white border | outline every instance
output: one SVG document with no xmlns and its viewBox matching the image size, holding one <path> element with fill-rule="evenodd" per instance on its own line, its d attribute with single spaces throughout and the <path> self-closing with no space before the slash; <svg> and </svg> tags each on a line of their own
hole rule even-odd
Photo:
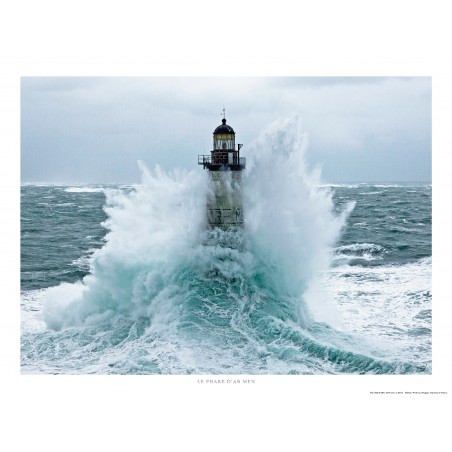
<svg viewBox="0 0 452 452">
<path fill-rule="evenodd" d="M 379 450 L 387 446 L 391 434 L 391 449 L 402 445 L 404 450 L 440 444 L 446 430 L 444 410 L 450 407 L 450 395 L 398 394 L 373 395 L 369 392 L 450 391 L 451 371 L 449 345 L 450 293 L 447 282 L 451 252 L 448 204 L 450 166 L 444 156 L 450 151 L 451 97 L 450 37 L 446 11 L 429 6 L 382 1 L 375 5 L 352 1 L 319 3 L 308 5 L 283 0 L 276 5 L 246 5 L 242 2 L 168 2 L 157 7 L 135 1 L 119 4 L 111 2 L 16 2 L 1 15 L 1 62 L 1 201 L 5 213 L 2 223 L 2 311 L 1 324 L 2 425 L 7 428 L 2 441 L 27 447 L 44 446 L 47 450 L 118 449 L 141 447 L 168 450 L 184 447 L 199 450 L 263 450 L 305 447 L 320 449 Z M 433 376 L 382 376 L 256 377 L 255 385 L 199 385 L 196 377 L 117 377 L 21 376 L 18 357 L 19 293 L 19 158 L 20 76 L 103 75 L 113 76 L 188 75 L 420 75 L 433 77 L 433 332 Z"/>
</svg>

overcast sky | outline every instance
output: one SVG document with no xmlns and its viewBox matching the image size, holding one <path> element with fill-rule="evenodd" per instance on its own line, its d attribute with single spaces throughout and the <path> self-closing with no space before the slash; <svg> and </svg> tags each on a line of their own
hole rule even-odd
<svg viewBox="0 0 452 452">
<path fill-rule="evenodd" d="M 246 157 L 246 146 L 274 121 L 297 114 L 301 116 L 308 139 L 307 161 L 311 166 L 322 166 L 323 181 L 328 182 L 365 181 L 431 181 L 432 122 L 431 103 L 431 77 L 397 78 L 371 77 L 229 77 L 161 77 L 137 78 L 23 77 L 21 81 L 21 182 L 76 183 L 132 183 L 141 181 L 137 161 L 142 160 L 151 169 L 157 163 L 167 169 L 178 167 L 192 169 L 197 167 L 197 155 L 211 152 L 212 132 L 221 122 L 221 111 L 225 106 L 227 122 L 236 130 L 236 143 L 243 143 L 242 155 Z"/>
</svg>

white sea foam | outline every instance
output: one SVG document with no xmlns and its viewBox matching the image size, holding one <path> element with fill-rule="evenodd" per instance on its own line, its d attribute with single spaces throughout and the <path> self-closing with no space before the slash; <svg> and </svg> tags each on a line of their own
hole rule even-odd
<svg viewBox="0 0 452 452">
<path fill-rule="evenodd" d="M 358 258 L 363 260 L 370 261 L 377 259 L 382 259 L 382 255 L 385 251 L 384 247 L 380 245 L 369 243 L 355 243 L 353 244 L 345 245 L 337 247 L 332 249 L 333 255 L 333 260 L 336 262 L 345 260 L 346 262 L 352 259 Z"/>
<path fill-rule="evenodd" d="M 323 188 L 356 188 L 367 185 L 367 183 L 329 183 L 327 184 L 320 184 L 319 186 Z"/>
<path fill-rule="evenodd" d="M 383 250 L 383 247 L 379 245 L 371 243 L 355 243 L 353 244 L 340 246 L 334 249 L 337 251 L 356 251 L 360 252 L 365 251 L 375 251 L 379 252 Z"/>
<path fill-rule="evenodd" d="M 359 195 L 365 195 L 363 196 L 370 195 L 374 195 L 384 193 L 381 191 L 373 191 L 371 192 L 360 192 Z"/>
<path fill-rule="evenodd" d="M 345 331 L 374 338 L 380 342 L 385 342 L 388 346 L 392 344 L 405 350 L 416 345 L 425 350 L 431 349 L 431 258 L 423 258 L 416 262 L 400 265 L 394 265 L 370 267 L 350 266 L 345 265 L 331 269 L 328 273 L 324 274 L 323 284 L 326 292 L 337 301 L 341 314 L 341 322 L 336 326 Z"/>
<path fill-rule="evenodd" d="M 91 248 L 87 250 L 86 254 L 76 259 L 71 262 L 72 265 L 79 268 L 83 270 L 89 270 L 92 262 L 93 254 L 99 249 L 97 248 Z"/>
<path fill-rule="evenodd" d="M 21 327 L 22 331 L 33 332 L 45 330 L 46 324 L 42 316 L 43 306 L 43 300 L 45 299 L 48 289 L 40 289 L 38 290 L 27 291 L 21 293 Z"/>
<path fill-rule="evenodd" d="M 403 183 L 399 184 L 395 183 L 380 183 L 376 184 L 370 184 L 368 185 L 373 187 L 380 188 L 405 188 L 409 187 L 420 188 L 427 188 L 431 187 L 431 183 Z"/>
<path fill-rule="evenodd" d="M 183 259 L 190 255 L 190 251 L 199 241 L 198 236 L 205 218 L 205 196 L 206 192 L 205 173 L 181 171 L 166 173 L 158 166 L 151 172 L 141 163 L 142 183 L 129 193 L 119 190 L 104 190 L 107 198 L 105 210 L 109 217 L 103 225 L 109 230 L 105 238 L 106 244 L 94 253 L 91 260 L 91 272 L 81 283 L 82 290 L 71 291 L 69 285 L 64 285 L 49 297 L 45 310 L 45 318 L 49 326 L 56 329 L 87 321 L 107 311 L 117 312 L 146 310 L 150 297 L 157 295 L 161 280 L 166 281 Z"/>
<path fill-rule="evenodd" d="M 39 321 L 31 330 L 42 328 L 44 319 L 47 328 L 63 332 L 47 331 L 56 349 L 47 349 L 46 334 L 37 340 L 33 334 L 24 334 L 25 347 L 31 352 L 23 357 L 29 371 L 85 373 L 274 373 L 374 372 L 376 368 L 385 373 L 397 372 L 396 367 L 373 362 L 375 348 L 367 348 L 363 335 L 392 340 L 404 346 L 405 352 L 382 355 L 392 361 L 397 356 L 402 364 L 412 359 L 411 346 L 421 344 L 428 351 L 429 297 L 431 259 L 412 266 L 364 267 L 341 265 L 331 268 L 332 252 L 372 258 L 385 251 L 374 243 L 359 243 L 334 248 L 353 203 L 347 203 L 340 214 L 335 213 L 332 187 L 322 186 L 319 172 L 309 169 L 304 158 L 306 142 L 298 117 L 272 124 L 262 136 L 243 150 L 248 166 L 243 179 L 245 222 L 243 248 L 228 247 L 228 234 L 217 234 L 227 246 L 205 241 L 205 201 L 209 188 L 207 171 L 164 171 L 158 167 L 150 171 L 141 164 L 142 182 L 132 188 L 105 189 L 107 219 L 104 224 L 108 231 L 104 246 L 93 253 L 90 263 L 90 274 L 77 284 L 64 284 L 48 289 L 25 303 L 38 309 L 42 299 L 45 306 Z M 421 362 L 428 362 L 427 352 L 423 352 Z M 293 315 L 297 307 L 300 315 Z"/>
<path fill-rule="evenodd" d="M 64 190 L 65 192 L 70 193 L 94 193 L 98 192 L 101 193 L 105 191 L 105 188 L 99 187 L 69 187 Z"/>
<path fill-rule="evenodd" d="M 349 202 L 340 215 L 333 214 L 332 191 L 321 183 L 319 169 L 310 170 L 307 166 L 305 159 L 307 144 L 306 135 L 303 133 L 301 119 L 297 116 L 287 120 L 281 120 L 271 125 L 247 150 L 249 168 L 244 187 L 246 224 L 250 239 L 255 245 L 256 253 L 261 254 L 264 261 L 274 262 L 277 267 L 285 270 L 276 274 L 275 285 L 282 285 L 290 294 L 301 297 L 315 281 L 316 276 L 326 270 L 331 262 L 330 249 L 338 238 L 348 215 L 354 207 L 354 202 Z M 325 303 L 325 298 L 315 298 L 311 289 L 310 301 L 314 304 Z M 315 306 L 318 313 L 320 306 Z"/>
<path fill-rule="evenodd" d="M 104 190 L 108 201 L 105 210 L 109 217 L 103 225 L 108 229 L 105 246 L 94 253 L 91 262 L 91 273 L 83 281 L 84 291 L 66 296 L 71 301 L 64 305 L 64 313 L 54 314 L 59 310 L 54 296 L 45 316 L 51 326 L 58 328 L 75 323 L 106 310 L 120 311 L 129 310 L 148 312 L 149 300 L 159 295 L 156 287 L 171 285 L 171 276 L 183 262 L 190 262 L 199 243 L 205 220 L 205 201 L 208 188 L 206 172 L 199 171 L 193 172 L 176 171 L 167 173 L 158 167 L 149 172 L 141 163 L 142 183 L 129 193 L 119 190 Z M 353 204 L 349 203 L 341 215 L 333 214 L 332 190 L 320 186 L 320 172 L 307 169 L 304 157 L 306 142 L 298 116 L 271 125 L 264 134 L 249 146 L 246 152 L 248 166 L 243 183 L 246 231 L 254 256 L 268 266 L 278 268 L 278 272 L 268 276 L 281 293 L 301 298 L 318 273 L 327 269 L 331 259 L 330 248 L 337 239 Z"/>
</svg>

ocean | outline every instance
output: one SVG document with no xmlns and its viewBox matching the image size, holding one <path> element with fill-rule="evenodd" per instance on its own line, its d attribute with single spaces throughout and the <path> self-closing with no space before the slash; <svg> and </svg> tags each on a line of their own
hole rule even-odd
<svg viewBox="0 0 452 452">
<path fill-rule="evenodd" d="M 21 372 L 25 374 L 310 375 L 337 374 L 432 374 L 432 184 L 416 182 L 347 183 L 331 184 L 322 180 L 320 171 L 306 164 L 307 143 L 298 120 L 274 125 L 246 148 L 247 165 L 242 186 L 246 226 L 242 229 L 206 230 L 205 201 L 209 188 L 208 173 L 202 169 L 165 171 L 159 167 L 149 171 L 141 162 L 142 180 L 135 185 L 21 185 Z"/>
</svg>

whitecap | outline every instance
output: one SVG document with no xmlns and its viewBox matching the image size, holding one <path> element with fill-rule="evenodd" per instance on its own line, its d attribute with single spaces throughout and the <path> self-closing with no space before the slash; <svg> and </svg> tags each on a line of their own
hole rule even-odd
<svg viewBox="0 0 452 452">
<path fill-rule="evenodd" d="M 64 190 L 65 192 L 70 193 L 97 193 L 97 192 L 101 193 L 105 191 L 105 189 L 100 187 L 69 187 Z"/>
</svg>

